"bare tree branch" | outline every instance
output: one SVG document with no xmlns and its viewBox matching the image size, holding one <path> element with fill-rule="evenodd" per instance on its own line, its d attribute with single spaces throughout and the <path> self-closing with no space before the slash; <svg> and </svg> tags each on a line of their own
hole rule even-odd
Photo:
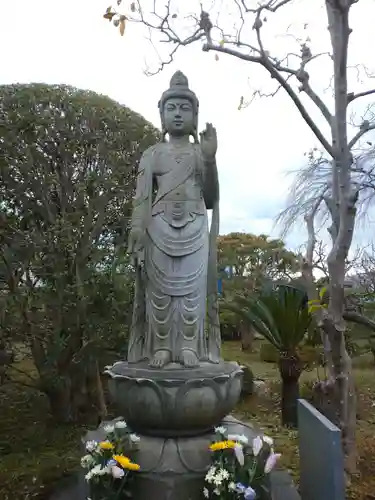
<svg viewBox="0 0 375 500">
<path fill-rule="evenodd" d="M 262 66 L 268 71 L 272 78 L 274 78 L 287 93 L 290 97 L 304 119 L 329 155 L 333 155 L 332 147 L 322 133 L 309 114 L 296 93 L 292 88 L 287 81 L 281 74 L 282 71 L 286 71 L 290 73 L 290 69 L 287 70 L 281 67 L 279 68 L 270 61 L 269 57 L 255 56 L 242 53 L 235 49 L 218 45 L 214 45 L 206 43 L 203 47 L 203 51 L 210 51 L 210 50 L 231 55 L 243 60 L 260 64 Z M 322 112 L 325 117 L 330 120 L 330 113 L 318 96 L 312 90 L 310 86 L 306 84 L 307 92 L 311 95 L 314 100 L 315 104 L 319 103 L 322 107 Z M 304 87 L 301 89 L 306 91 Z M 297 77 L 298 72 L 295 73 Z"/>
<path fill-rule="evenodd" d="M 361 97 L 363 97 L 374 94 L 375 93 L 375 89 L 370 89 L 372 90 L 369 90 L 357 93 L 356 94 L 352 92 L 347 95 L 347 98 L 348 104 Z"/>
<path fill-rule="evenodd" d="M 305 43 L 301 48 L 300 65 L 294 68 L 283 66 L 277 58 L 273 57 L 264 46 L 261 36 L 261 29 L 266 19 L 261 18 L 265 12 L 275 13 L 283 6 L 290 4 L 292 0 L 269 0 L 255 7 L 250 7 L 245 0 L 237 0 L 236 2 L 241 20 L 240 27 L 235 37 L 225 34 L 218 26 L 214 26 L 210 19 L 209 14 L 202 9 L 199 18 L 192 15 L 188 16 L 195 20 L 196 24 L 191 35 L 184 37 L 179 36 L 170 21 L 178 15 L 171 12 L 171 0 L 168 0 L 163 15 L 156 13 L 155 2 L 151 14 L 156 22 L 147 19 L 140 0 L 137 0 L 137 16 L 128 16 L 128 21 L 141 23 L 148 28 L 165 36 L 164 42 L 170 43 L 173 47 L 166 60 L 160 60 L 159 68 L 154 72 L 148 71 L 148 74 L 155 74 L 159 72 L 167 65 L 171 63 L 179 47 L 189 45 L 200 40 L 205 40 L 202 50 L 226 54 L 248 62 L 256 63 L 263 67 L 270 75 L 287 93 L 305 121 L 328 154 L 332 157 L 333 153 L 331 145 L 309 113 L 298 95 L 298 91 L 306 94 L 318 108 L 330 127 L 332 117 L 328 108 L 320 97 L 312 88 L 309 81 L 309 76 L 305 66 L 321 54 L 313 55 Z M 244 15 L 254 14 L 253 30 L 255 31 L 258 46 L 247 43 L 240 38 L 245 21 Z M 117 23 L 120 15 L 114 8 L 108 12 L 108 8 L 104 17 Z M 222 33 L 222 40 L 217 44 L 213 39 L 212 34 L 213 28 Z M 289 82 L 290 76 L 294 77 L 300 85 L 297 92 Z M 283 73 L 289 75 L 284 77 Z"/>
<path fill-rule="evenodd" d="M 349 149 L 352 149 L 357 142 L 358 142 L 361 137 L 369 131 L 375 129 L 375 123 L 370 124 L 368 121 L 364 121 L 361 126 L 360 129 L 354 137 L 350 140 L 348 145 Z"/>
</svg>

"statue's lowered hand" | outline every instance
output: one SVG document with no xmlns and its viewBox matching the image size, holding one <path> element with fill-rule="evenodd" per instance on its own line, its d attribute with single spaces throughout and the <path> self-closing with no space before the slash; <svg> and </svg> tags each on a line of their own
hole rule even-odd
<svg viewBox="0 0 375 500">
<path fill-rule="evenodd" d="M 143 262 L 144 258 L 143 232 L 142 230 L 137 228 L 133 228 L 130 233 L 128 243 L 128 253 L 131 255 L 133 264 Z"/>
<path fill-rule="evenodd" d="M 208 159 L 214 159 L 217 151 L 217 135 L 215 127 L 210 123 L 206 123 L 206 127 L 204 131 L 200 133 L 200 140 L 201 150 L 204 157 Z"/>
</svg>

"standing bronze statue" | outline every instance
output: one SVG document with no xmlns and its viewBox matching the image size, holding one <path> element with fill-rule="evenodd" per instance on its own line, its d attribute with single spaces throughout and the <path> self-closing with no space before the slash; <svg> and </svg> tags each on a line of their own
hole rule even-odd
<svg viewBox="0 0 375 500">
<path fill-rule="evenodd" d="M 132 327 L 129 343 L 128 362 L 132 364 L 147 359 L 151 367 L 161 368 L 170 363 L 178 363 L 186 367 L 196 367 L 203 361 L 216 363 L 220 362 L 220 331 L 217 300 L 217 253 L 216 242 L 219 226 L 219 186 L 216 162 L 217 140 L 216 129 L 208 123 L 198 142 L 197 128 L 199 103 L 195 93 L 189 89 L 188 80 L 182 72 L 176 71 L 170 82 L 170 88 L 163 93 L 159 103 L 162 128 L 162 142 L 147 149 L 140 160 L 129 245 L 136 271 L 135 297 Z M 211 229 L 208 228 L 207 210 L 212 210 Z"/>
</svg>

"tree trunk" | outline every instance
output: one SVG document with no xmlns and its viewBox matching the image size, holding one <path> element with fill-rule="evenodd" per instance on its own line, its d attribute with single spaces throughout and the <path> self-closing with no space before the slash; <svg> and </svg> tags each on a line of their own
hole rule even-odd
<svg viewBox="0 0 375 500">
<path fill-rule="evenodd" d="M 75 420 L 71 402 L 71 388 L 70 381 L 66 378 L 60 377 L 57 379 L 56 375 L 51 374 L 51 377 L 41 379 L 41 386 L 48 398 L 50 407 L 50 410 L 53 421 L 59 424 L 67 424 L 72 422 Z"/>
<path fill-rule="evenodd" d="M 108 416 L 108 412 L 106 404 L 104 391 L 98 362 L 96 362 L 96 369 L 97 387 L 98 407 L 101 420 L 103 420 Z"/>
<path fill-rule="evenodd" d="M 297 409 L 297 401 L 299 397 L 299 379 L 302 372 L 302 364 L 299 358 L 296 354 L 290 354 L 281 352 L 279 360 L 279 369 L 282 381 L 282 399 L 281 403 L 282 421 L 282 425 L 293 428 L 297 428 L 298 424 Z"/>
<path fill-rule="evenodd" d="M 71 403 L 74 413 L 74 418 L 79 419 L 83 415 L 87 415 L 93 411 L 93 406 L 90 395 L 88 390 L 86 376 L 86 372 L 85 368 L 78 365 L 71 369 L 69 375 L 71 382 Z"/>
<path fill-rule="evenodd" d="M 352 155 L 350 150 L 347 131 L 348 82 L 347 73 L 349 36 L 351 32 L 349 25 L 349 12 L 352 2 L 343 1 L 333 2 L 325 0 L 332 48 L 332 56 L 334 72 L 333 84 L 334 92 L 334 116 L 331 124 L 332 140 L 332 196 L 328 203 L 332 219 L 332 225 L 330 231 L 333 245 L 327 260 L 329 274 L 330 296 L 328 308 L 328 313 L 325 317 L 322 326 L 328 338 L 330 344 L 335 380 L 335 396 L 342 433 L 344 451 L 346 458 L 346 470 L 351 473 L 355 472 L 356 457 L 355 440 L 356 405 L 355 391 L 351 370 L 351 361 L 346 349 L 345 340 L 345 322 L 343 316 L 345 303 L 344 286 L 346 267 L 346 261 L 352 241 L 356 211 L 355 206 L 358 196 L 358 191 L 352 183 L 351 175 Z"/>
<path fill-rule="evenodd" d="M 241 324 L 240 328 L 241 336 L 241 347 L 242 351 L 246 351 L 251 352 L 253 351 L 253 345 L 255 337 L 255 332 L 253 328 L 249 325 Z"/>
<path fill-rule="evenodd" d="M 58 375 L 52 372 L 44 373 L 41 379 L 41 390 L 47 395 L 49 402 L 51 415 L 53 420 L 61 424 L 65 424 L 79 421 L 83 418 L 90 416 L 90 420 L 96 418 L 99 412 L 98 407 L 102 410 L 97 400 L 97 393 L 92 391 L 92 387 L 88 387 L 88 382 L 86 370 L 79 370 L 76 368 L 70 372 Z M 96 377 L 93 383 L 97 384 Z"/>
</svg>

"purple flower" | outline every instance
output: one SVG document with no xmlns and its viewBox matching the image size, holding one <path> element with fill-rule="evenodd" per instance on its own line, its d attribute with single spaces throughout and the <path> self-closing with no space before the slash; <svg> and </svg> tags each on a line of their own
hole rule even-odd
<svg viewBox="0 0 375 500">
<path fill-rule="evenodd" d="M 112 467 L 117 465 L 117 462 L 114 460 L 112 459 L 107 462 L 107 467 Z"/>
<path fill-rule="evenodd" d="M 253 453 L 254 457 L 257 457 L 259 454 L 263 446 L 263 441 L 261 437 L 259 436 L 257 436 L 257 437 L 253 439 Z"/>
<path fill-rule="evenodd" d="M 112 466 L 110 470 L 111 470 L 111 475 L 112 473 L 113 478 L 118 479 L 120 479 L 125 476 L 123 475 L 125 474 L 123 469 L 115 465 L 116 466 Z"/>
<path fill-rule="evenodd" d="M 243 449 L 242 445 L 237 443 L 234 448 L 235 455 L 240 465 L 243 466 L 244 464 L 244 456 Z"/>
<path fill-rule="evenodd" d="M 245 489 L 244 494 L 244 499 L 247 500 L 254 500 L 256 497 L 256 493 L 254 489 L 251 487 L 249 486 Z"/>
<path fill-rule="evenodd" d="M 236 491 L 239 493 L 244 493 L 246 489 L 246 488 L 243 484 L 239 482 L 240 483 L 236 483 Z"/>
<path fill-rule="evenodd" d="M 281 454 L 276 453 L 272 452 L 271 453 L 267 459 L 266 463 L 265 464 L 264 472 L 267 474 L 270 473 L 276 464 L 281 455 Z"/>
</svg>

